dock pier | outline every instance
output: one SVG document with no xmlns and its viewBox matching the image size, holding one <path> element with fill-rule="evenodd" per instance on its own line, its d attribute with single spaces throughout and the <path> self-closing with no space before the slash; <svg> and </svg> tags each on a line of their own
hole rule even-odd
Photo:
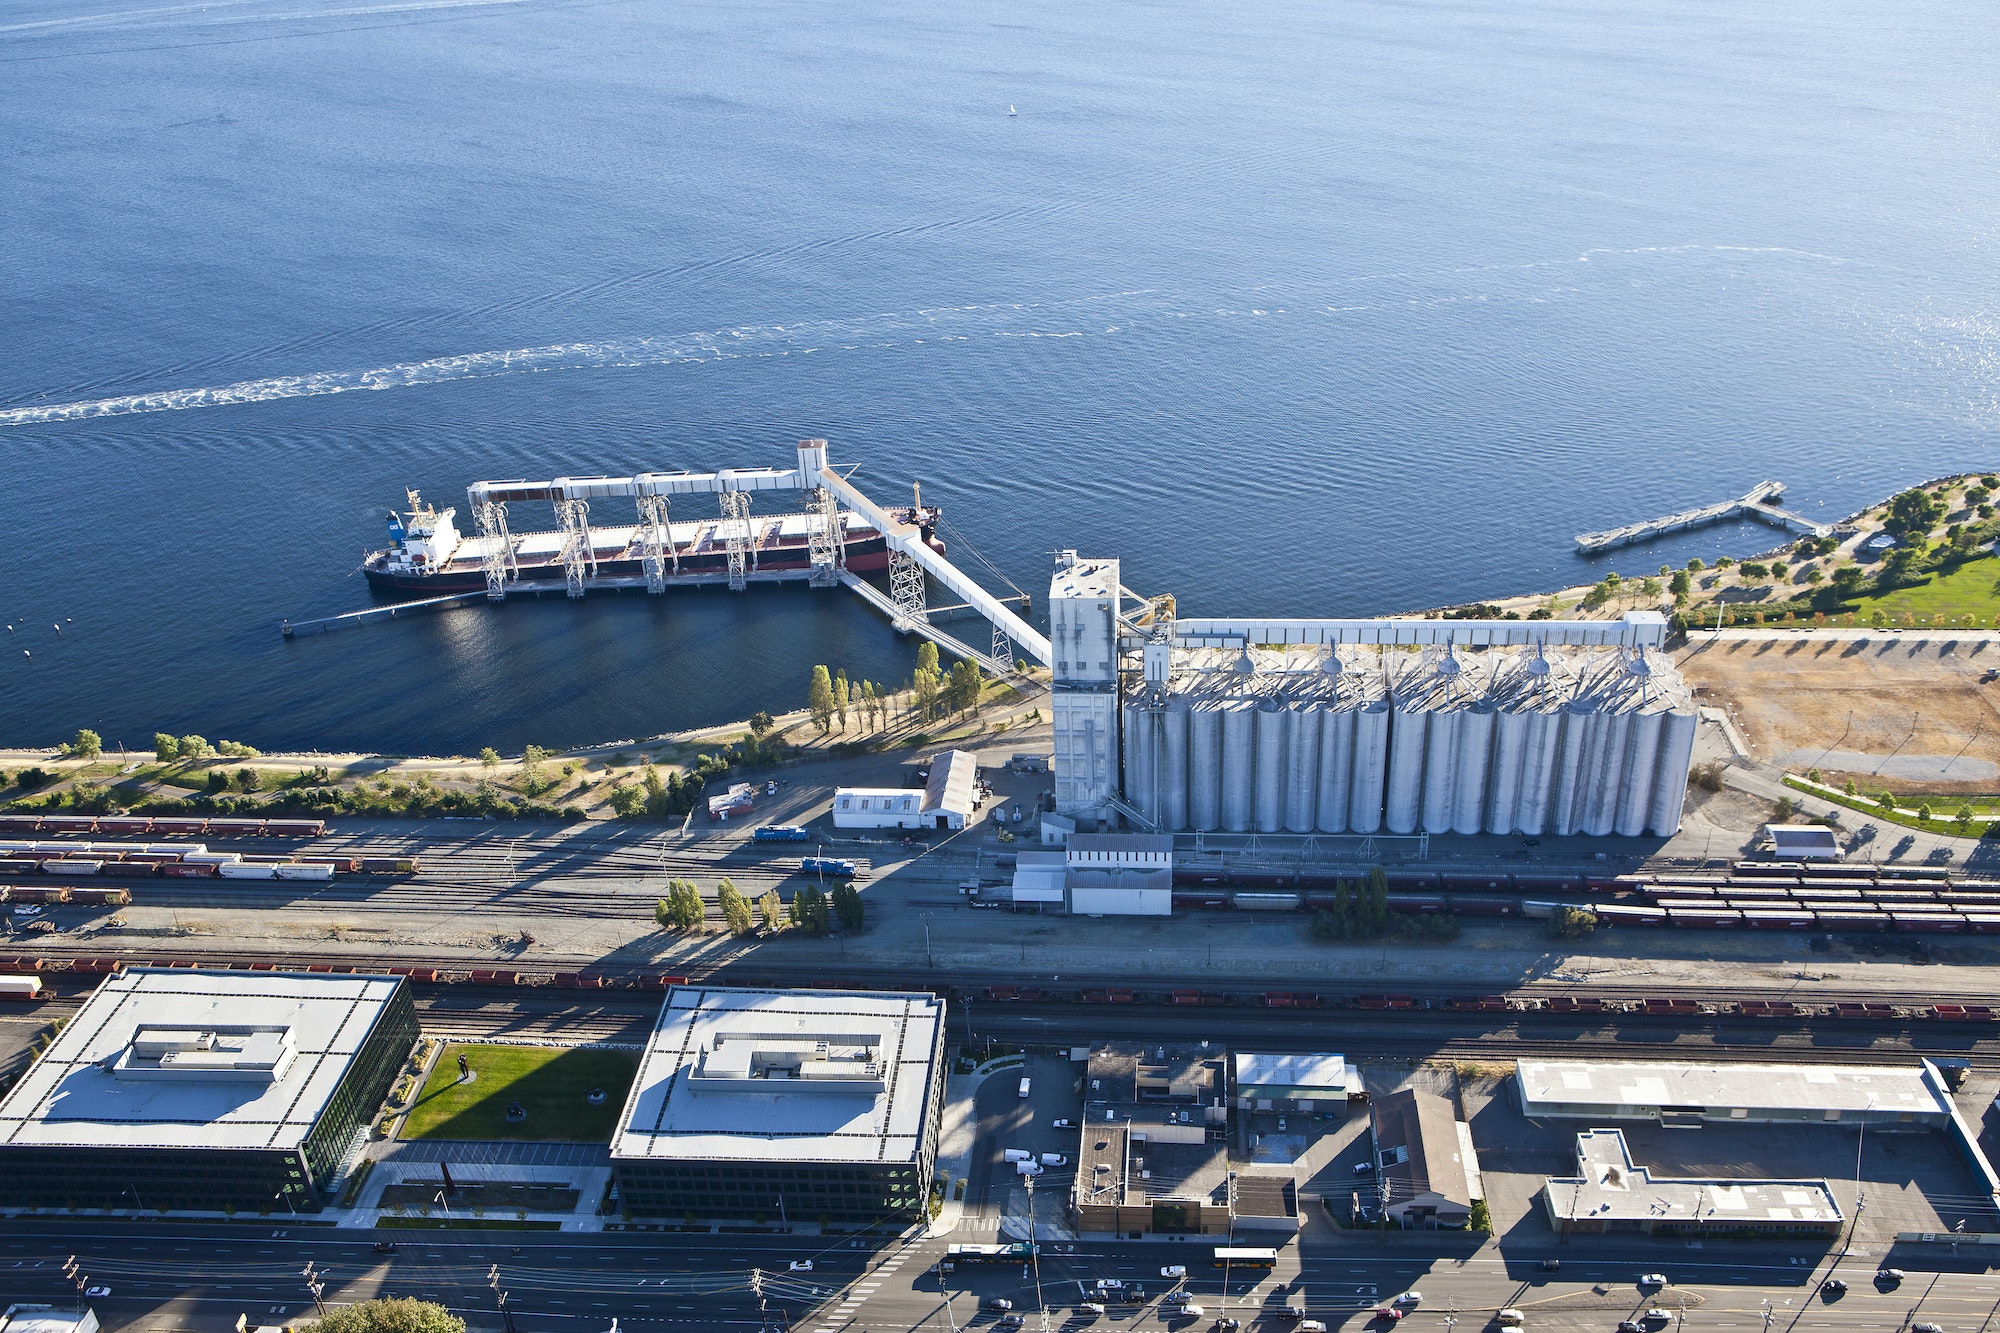
<svg viewBox="0 0 2000 1333">
<path fill-rule="evenodd" d="M 1592 554 L 1735 518 L 1750 518 L 1803 535 L 1826 537 L 1833 531 L 1831 525 L 1819 524 L 1772 503 L 1784 493 L 1783 483 L 1766 479 L 1737 499 L 1680 512 L 1606 531 L 1579 534 L 1574 538 L 1581 553 Z"/>
</svg>

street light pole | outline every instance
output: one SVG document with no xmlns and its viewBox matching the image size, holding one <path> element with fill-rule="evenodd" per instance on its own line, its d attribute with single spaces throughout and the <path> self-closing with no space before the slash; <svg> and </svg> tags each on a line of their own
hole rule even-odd
<svg viewBox="0 0 2000 1333">
<path fill-rule="evenodd" d="M 496 1264 L 489 1267 L 489 1284 L 495 1294 L 498 1308 L 503 1317 L 506 1333 L 515 1333 L 508 1301 L 509 1293 L 500 1289 L 498 1268 Z"/>
</svg>

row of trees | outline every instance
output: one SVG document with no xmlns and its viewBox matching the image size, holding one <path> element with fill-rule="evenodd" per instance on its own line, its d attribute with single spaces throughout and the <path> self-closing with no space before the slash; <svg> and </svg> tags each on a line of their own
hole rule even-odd
<svg viewBox="0 0 2000 1333">
<path fill-rule="evenodd" d="M 873 730 L 885 725 L 900 696 L 909 695 L 905 711 L 923 722 L 976 709 L 985 683 L 977 666 L 968 660 L 954 663 L 948 670 L 942 666 L 936 644 L 926 641 L 918 646 L 916 667 L 906 688 L 892 691 L 871 681 L 850 682 L 844 668 L 835 670 L 821 664 L 814 667 L 808 687 L 807 712 L 822 736 L 837 729 L 846 732 L 850 713 L 858 714 L 862 726 Z"/>
<path fill-rule="evenodd" d="M 1448 941 L 1459 937 L 1461 926 L 1455 914 L 1410 914 L 1393 911 L 1388 904 L 1388 883 L 1385 870 L 1376 865 L 1362 881 L 1336 880 L 1332 908 L 1316 912 L 1311 929 L 1315 938 L 1330 941 L 1359 941 L 1387 937 L 1410 940 Z"/>
<path fill-rule="evenodd" d="M 221 740 L 212 745 L 203 736 L 191 734 L 177 738 L 166 733 L 156 733 L 153 740 L 156 759 L 163 763 L 206 760 L 219 756 L 224 757 L 251 758 L 259 757 L 261 752 L 256 748 L 240 742 Z"/>
<path fill-rule="evenodd" d="M 788 907 L 774 888 L 756 900 L 754 914 L 751 901 L 726 877 L 717 883 L 716 904 L 726 928 L 734 935 L 745 936 L 755 932 L 760 917 L 764 931 L 774 933 L 787 926 L 817 935 L 828 933 L 836 920 L 843 931 L 858 931 L 864 923 L 865 911 L 860 894 L 850 882 L 837 883 L 828 893 L 811 884 L 799 887 Z M 705 927 L 709 910 L 696 884 L 689 879 L 670 879 L 666 896 L 656 901 L 655 918 L 663 929 L 687 932 Z"/>
</svg>

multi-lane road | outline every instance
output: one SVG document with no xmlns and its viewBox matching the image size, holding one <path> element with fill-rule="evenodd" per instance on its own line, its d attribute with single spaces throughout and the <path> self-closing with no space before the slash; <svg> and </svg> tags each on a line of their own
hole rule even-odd
<svg viewBox="0 0 2000 1333">
<path fill-rule="evenodd" d="M 942 1277 L 935 1268 L 956 1236 L 914 1241 L 758 1235 L 352 1232 L 266 1220 L 221 1226 L 104 1221 L 0 1223 L 0 1298 L 73 1303 L 76 1293 L 61 1271 L 67 1256 L 111 1295 L 89 1301 L 108 1327 L 140 1333 L 223 1330 L 242 1314 L 250 1325 L 285 1322 L 314 1312 L 302 1272 L 309 1262 L 325 1278 L 322 1299 L 331 1305 L 387 1293 L 441 1301 L 478 1326 L 501 1326 L 496 1292 L 504 1291 L 518 1331 L 568 1333 L 618 1324 L 634 1333 L 790 1329 L 802 1333 L 875 1333 L 991 1327 L 1001 1316 L 988 1303 L 1008 1299 L 1033 1330 L 1042 1326 L 1130 1333 L 1189 1333 L 1231 1316 L 1250 1329 L 1286 1330 L 1290 1305 L 1334 1328 L 1388 1327 L 1375 1309 L 1412 1289 L 1423 1298 L 1396 1327 L 1411 1330 L 1485 1327 L 1501 1307 L 1519 1309 L 1533 1329 L 1605 1330 L 1654 1308 L 1668 1313 L 1665 1330 L 1893 1330 L 1926 1320 L 1954 1333 L 2000 1328 L 2000 1274 L 1915 1268 L 1894 1288 L 1875 1283 L 1876 1258 L 1802 1246 L 1665 1243 L 1633 1238 L 1500 1250 L 1442 1237 L 1344 1238 L 1312 1233 L 1284 1249 L 1274 1270 L 1224 1273 L 1210 1263 L 1211 1243 L 1081 1241 L 1044 1247 L 1039 1265 L 962 1265 Z M 1107 1277 L 1146 1288 L 1143 1303 L 1111 1303 L 1102 1317 L 1081 1311 L 1084 1295 Z M 1204 1313 L 1186 1318 L 1160 1298 L 1182 1288 Z M 1671 1279 L 1663 1291 L 1639 1287 L 1639 1275 L 1658 1270 Z M 1821 1284 L 1835 1272 L 1850 1284 L 1837 1298 Z M 1172 1263 L 1187 1267 L 1184 1282 L 1159 1276 Z M 394 1253 L 373 1249 L 385 1234 L 395 1240 Z M 1557 1256 L 1560 1272 L 1543 1272 L 1541 1262 Z"/>
</svg>

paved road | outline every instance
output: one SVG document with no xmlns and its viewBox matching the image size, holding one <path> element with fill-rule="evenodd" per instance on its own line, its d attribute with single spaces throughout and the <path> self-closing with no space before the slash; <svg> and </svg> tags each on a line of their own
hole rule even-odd
<svg viewBox="0 0 2000 1333">
<path fill-rule="evenodd" d="M 221 1333 L 242 1313 L 252 1324 L 297 1318 L 312 1311 L 300 1272 L 308 1260 L 327 1275 L 324 1299 L 334 1304 L 387 1292 L 440 1300 L 481 1326 L 499 1326 L 488 1268 L 496 1265 L 520 1333 L 569 1333 L 619 1320 L 621 1328 L 753 1330 L 761 1326 L 824 1333 L 992 1327 L 998 1314 L 978 1308 L 993 1297 L 1009 1299 L 1035 1329 L 1047 1308 L 1050 1326 L 1138 1333 L 1206 1329 L 1225 1311 L 1251 1328 L 1283 1330 L 1283 1307 L 1294 1302 L 1334 1328 L 1361 1329 L 1378 1304 L 1414 1287 L 1424 1298 L 1399 1329 L 1481 1328 L 1502 1306 L 1521 1309 L 1535 1329 L 1604 1330 L 1651 1307 L 1672 1314 L 1664 1329 L 1764 1329 L 1795 1330 L 1893 1330 L 1919 1317 L 1957 1333 L 2000 1327 L 2000 1277 L 1983 1271 L 1936 1272 L 1899 1257 L 1910 1276 L 1893 1291 L 1872 1284 L 1875 1258 L 1804 1247 L 1611 1238 L 1501 1251 L 1449 1236 L 1335 1237 L 1314 1233 L 1282 1251 L 1273 1271 L 1223 1274 L 1209 1263 L 1210 1243 L 1078 1243 L 1066 1250 L 1045 1245 L 1038 1272 L 1019 1265 L 962 1266 L 944 1279 L 933 1271 L 947 1240 L 908 1244 L 765 1236 L 557 1235 L 542 1233 L 401 1234 L 394 1254 L 374 1253 L 374 1237 L 274 1222 L 211 1228 L 86 1221 L 0 1224 L 0 1294 L 9 1300 L 73 1300 L 59 1267 L 69 1253 L 112 1295 L 90 1302 L 113 1333 Z M 1102 1277 L 1142 1283 L 1148 1301 L 1078 1318 L 1081 1292 Z M 1176 1318 L 1157 1298 L 1184 1286 L 1205 1311 L 1200 1319 Z M 1843 1298 L 1826 1300 L 1819 1282 L 1836 1269 L 1852 1285 Z M 1662 1292 L 1643 1292 L 1636 1277 L 1663 1270 L 1674 1282 Z M 1189 1268 L 1185 1283 L 1161 1279 L 1158 1269 L 1174 1262 Z M 1541 1273 L 1539 1260 L 1560 1253 L 1561 1273 Z M 793 1274 L 788 1263 L 809 1259 L 815 1271 Z"/>
</svg>

